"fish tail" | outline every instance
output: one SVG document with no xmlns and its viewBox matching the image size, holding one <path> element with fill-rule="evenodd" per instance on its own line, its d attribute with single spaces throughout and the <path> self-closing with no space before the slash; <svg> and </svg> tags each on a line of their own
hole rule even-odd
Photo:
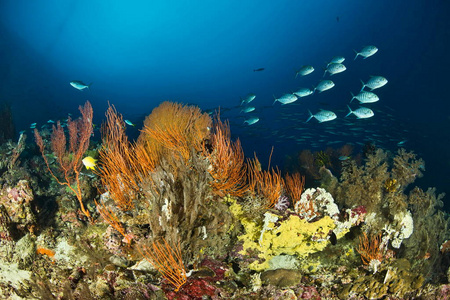
<svg viewBox="0 0 450 300">
<path fill-rule="evenodd" d="M 353 93 L 351 92 L 350 91 L 352 98 L 350 102 L 351 103 L 355 97 Z"/>
<path fill-rule="evenodd" d="M 92 81 L 87 87 L 90 91 L 90 86 L 94 83 Z"/>
<path fill-rule="evenodd" d="M 348 109 L 349 109 L 349 113 L 344 117 L 346 117 L 353 113 L 352 109 L 347 105 Z"/>
<path fill-rule="evenodd" d="M 309 117 L 306 121 L 306 122 L 310 121 L 310 119 L 314 116 L 308 108 L 308 112 L 310 116 Z"/>
<path fill-rule="evenodd" d="M 278 101 L 275 96 L 274 94 L 273 96 L 274 100 L 273 105 Z"/>
<path fill-rule="evenodd" d="M 356 60 L 356 58 L 361 54 L 359 53 L 355 50 L 353 48 L 353 50 L 356 54 L 355 58 L 353 59 Z"/>
<path fill-rule="evenodd" d="M 323 68 L 324 72 L 323 76 L 324 78 L 327 72 L 327 68 Z"/>
<path fill-rule="evenodd" d="M 363 91 L 366 85 L 365 84 L 362 80 L 360 80 L 362 84 L 362 88 L 361 88 L 360 92 Z"/>
</svg>

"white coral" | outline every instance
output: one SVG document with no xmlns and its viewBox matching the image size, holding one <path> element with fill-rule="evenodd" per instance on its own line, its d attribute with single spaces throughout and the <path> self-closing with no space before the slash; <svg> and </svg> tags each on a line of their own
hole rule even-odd
<svg viewBox="0 0 450 300">
<path fill-rule="evenodd" d="M 400 230 L 395 233 L 394 237 L 391 242 L 392 247 L 399 249 L 403 240 L 408 238 L 412 235 L 414 227 L 412 215 L 411 215 L 410 211 L 406 211 L 395 215 L 394 220 L 398 222 L 401 227 Z"/>
<path fill-rule="evenodd" d="M 311 200 L 315 212 L 322 216 L 327 215 L 336 220 L 339 214 L 339 209 L 334 200 L 331 194 L 326 191 L 325 189 L 321 188 L 313 189 L 315 188 L 310 188 L 305 190 L 300 199 L 295 206 L 295 212 L 301 215 L 304 214 L 303 209 L 305 207 L 309 207 Z M 308 216 L 311 220 L 315 218 L 315 216 Z"/>
<path fill-rule="evenodd" d="M 272 224 L 270 223 L 274 223 L 278 220 L 278 216 L 274 214 L 267 212 L 263 215 L 265 216 L 264 220 L 264 224 L 260 234 L 259 243 L 260 247 L 262 245 L 263 235 L 265 232 L 266 231 L 274 229 L 268 225 Z"/>
</svg>

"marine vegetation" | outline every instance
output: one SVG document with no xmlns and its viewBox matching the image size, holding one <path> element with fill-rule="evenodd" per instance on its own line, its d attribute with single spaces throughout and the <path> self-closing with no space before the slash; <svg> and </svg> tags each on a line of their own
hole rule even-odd
<svg viewBox="0 0 450 300">
<path fill-rule="evenodd" d="M 80 108 L 81 117 L 67 122 L 67 128 L 58 123 L 50 130 L 35 131 L 36 144 L 25 145 L 25 139 L 9 144 L 15 150 L 2 157 L 0 201 L 0 298 L 47 299 L 345 299 L 417 298 L 443 299 L 448 290 L 450 248 L 447 217 L 441 209 L 443 196 L 431 188 L 425 191 L 411 184 L 424 174 L 424 162 L 412 153 L 400 148 L 395 155 L 380 149 L 367 152 L 365 158 L 348 146 L 335 150 L 330 148 L 315 154 L 308 150 L 302 152 L 301 172 L 291 169 L 286 174 L 276 166 L 263 169 L 257 157 L 246 159 L 240 141 L 232 140 L 228 122 L 202 112 L 198 107 L 165 101 L 148 115 L 137 141 L 130 141 L 126 134 L 127 123 L 112 105 L 107 109 L 100 143 L 91 142 L 93 108 L 87 103 Z M 319 165 L 314 162 L 316 157 L 323 162 Z"/>
</svg>

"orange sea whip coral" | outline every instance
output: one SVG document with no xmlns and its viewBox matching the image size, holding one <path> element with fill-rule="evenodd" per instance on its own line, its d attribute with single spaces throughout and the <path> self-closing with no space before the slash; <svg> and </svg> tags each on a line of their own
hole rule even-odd
<svg viewBox="0 0 450 300">
<path fill-rule="evenodd" d="M 268 170 L 261 170 L 261 165 L 258 160 L 256 156 L 256 157 L 248 162 L 249 174 L 249 187 L 255 194 L 259 194 L 267 199 L 267 208 L 273 208 L 281 196 L 283 191 L 284 181 L 278 168 L 272 168 Z"/>
<path fill-rule="evenodd" d="M 106 122 L 102 127 L 102 147 L 99 152 L 100 158 L 100 167 L 98 172 L 103 184 L 109 192 L 111 197 L 119 208 L 124 211 L 131 209 L 133 206 L 133 201 L 140 189 L 140 184 L 154 168 L 156 163 L 156 158 L 149 153 L 143 153 L 141 145 L 133 145 L 129 142 L 125 132 L 125 124 L 121 115 L 116 112 L 114 106 L 110 106 L 106 113 Z"/>
<path fill-rule="evenodd" d="M 246 182 L 246 166 L 244 162 L 244 153 L 238 138 L 234 143 L 231 141 L 229 123 L 227 122 L 222 122 L 218 116 L 215 124 L 215 128 L 211 138 L 212 150 L 210 153 L 204 146 L 203 152 L 208 158 L 211 164 L 209 172 L 213 178 L 211 185 L 215 193 L 221 197 L 228 195 L 239 197 L 243 196 L 248 189 Z"/>
<path fill-rule="evenodd" d="M 356 249 L 361 256 L 361 259 L 366 266 L 367 264 L 370 268 L 374 269 L 374 273 L 377 273 L 377 268 L 381 263 L 383 259 L 383 249 L 381 239 L 381 234 L 375 235 L 367 236 L 366 232 L 363 232 L 363 236 L 360 236 L 359 244 L 357 249 Z"/>
<path fill-rule="evenodd" d="M 152 247 L 142 246 L 141 254 L 160 272 L 162 276 L 175 286 L 175 293 L 187 282 L 187 274 L 182 260 L 181 253 L 180 244 L 178 243 L 175 247 L 170 245 L 163 237 L 163 244 L 157 241 L 152 243 Z"/>
<path fill-rule="evenodd" d="M 132 236 L 126 233 L 124 228 L 123 226 L 116 215 L 115 215 L 113 211 L 106 207 L 103 203 L 99 204 L 99 203 L 95 201 L 96 206 L 99 213 L 107 223 L 115 229 L 124 237 L 124 241 L 129 245 L 130 245 L 132 240 Z"/>
<path fill-rule="evenodd" d="M 295 204 L 300 200 L 303 190 L 305 182 L 305 177 L 300 175 L 299 173 L 294 173 L 293 175 L 287 174 L 286 173 L 285 179 L 285 183 L 286 191 L 293 203 L 294 208 Z"/>
<path fill-rule="evenodd" d="M 182 158 L 186 163 L 189 160 L 192 150 L 201 151 L 203 141 L 209 138 L 209 128 L 211 127 L 212 121 L 209 115 L 201 112 L 198 107 L 179 104 L 166 101 L 162 103 L 152 111 L 152 113 L 144 120 L 144 128 L 137 142 L 143 145 L 147 148 L 150 148 L 152 153 L 157 153 L 161 156 L 169 160 Z"/>
<path fill-rule="evenodd" d="M 76 196 L 79 202 L 81 210 L 88 219 L 91 220 L 89 212 L 85 207 L 82 200 L 82 194 L 79 177 L 82 166 L 82 157 L 89 147 L 90 137 L 93 131 L 92 119 L 93 115 L 93 110 L 91 105 L 88 100 L 83 107 L 79 105 L 79 109 L 82 115 L 80 119 L 74 120 L 68 119 L 67 126 L 69 133 L 69 148 L 66 147 L 66 136 L 62 127 L 58 120 L 57 126 L 53 125 L 53 131 L 51 137 L 51 148 L 56 157 L 63 178 L 60 179 L 51 169 L 45 153 L 45 148 L 43 139 L 36 128 L 34 131 L 36 142 L 49 171 L 53 178 L 61 185 L 66 185 Z M 72 187 L 75 182 L 76 186 Z"/>
</svg>

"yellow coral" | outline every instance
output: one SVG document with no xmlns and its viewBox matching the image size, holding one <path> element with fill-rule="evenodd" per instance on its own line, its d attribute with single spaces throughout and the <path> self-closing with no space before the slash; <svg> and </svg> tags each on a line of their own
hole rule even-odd
<svg viewBox="0 0 450 300">
<path fill-rule="evenodd" d="M 245 217 L 239 204 L 233 201 L 230 209 L 235 216 L 239 219 L 245 230 L 245 234 L 239 236 L 239 240 L 243 242 L 243 249 L 240 254 L 246 255 L 255 250 L 259 252 L 258 256 L 262 261 L 256 261 L 250 264 L 249 268 L 256 271 L 261 271 L 269 268 L 269 262 L 273 257 L 283 254 L 291 255 L 303 258 L 314 252 L 322 251 L 329 243 L 327 238 L 329 231 L 335 229 L 335 223 L 328 215 L 315 222 L 308 222 L 296 215 L 291 215 L 288 219 L 281 221 L 279 225 L 272 220 L 279 218 L 276 214 L 267 213 L 266 219 L 269 220 L 264 227 Z"/>
<path fill-rule="evenodd" d="M 398 185 L 397 184 L 397 180 L 395 179 L 390 179 L 392 178 L 385 180 L 385 190 L 388 192 L 395 192 L 397 189 Z"/>
</svg>

